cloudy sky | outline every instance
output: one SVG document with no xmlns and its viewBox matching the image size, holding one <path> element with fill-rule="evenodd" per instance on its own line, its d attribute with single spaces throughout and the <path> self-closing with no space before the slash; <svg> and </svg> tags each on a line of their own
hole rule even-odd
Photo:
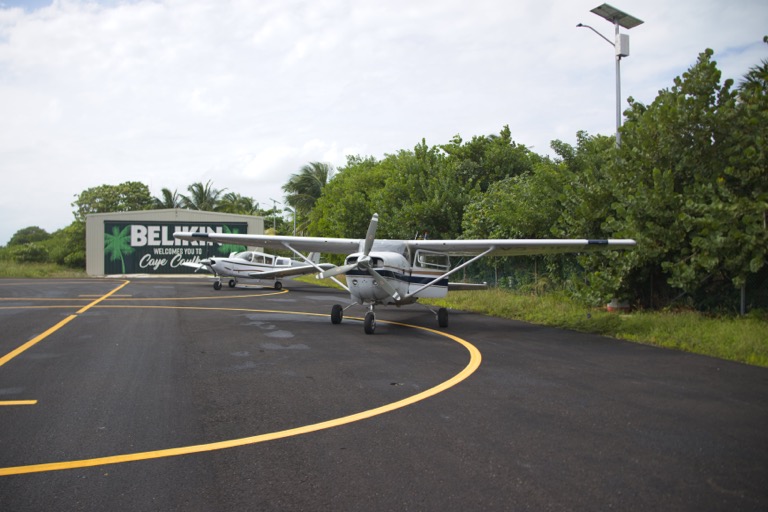
<svg viewBox="0 0 768 512">
<path fill-rule="evenodd" d="M 613 40 L 613 25 L 589 11 L 601 3 L 596 0 L 257 0 L 0 0 L 0 246 L 20 228 L 35 225 L 52 232 L 71 223 L 74 197 L 87 188 L 131 180 L 146 183 L 156 197 L 164 187 L 184 193 L 190 183 L 213 181 L 213 185 L 254 198 L 267 208 L 282 197 L 281 185 L 306 162 L 320 161 L 342 166 L 348 154 L 377 157 L 414 147 L 423 137 L 429 145 L 443 144 L 459 133 L 464 139 L 497 132 L 509 124 L 514 140 L 541 154 L 552 154 L 548 144 L 555 138 L 574 144 L 577 130 L 610 135 L 615 129 L 615 68 L 612 47 L 590 30 L 575 26 L 582 21 Z M 622 96 L 649 103 L 693 64 L 701 50 L 712 48 L 723 76 L 736 79 L 768 56 L 762 37 L 768 33 L 768 3 L 764 0 L 613 0 L 610 4 L 646 22 L 630 30 L 631 56 L 621 61 Z"/>
</svg>

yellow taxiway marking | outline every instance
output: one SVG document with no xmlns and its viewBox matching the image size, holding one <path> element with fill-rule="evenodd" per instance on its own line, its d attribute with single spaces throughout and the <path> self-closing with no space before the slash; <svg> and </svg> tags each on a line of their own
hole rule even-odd
<svg viewBox="0 0 768 512">
<path fill-rule="evenodd" d="M 13 401 L 0 401 L 0 406 L 14 406 L 29 405 L 33 405 L 37 404 L 37 400 L 17 400 Z"/>
<path fill-rule="evenodd" d="M 429 389 L 396 402 L 335 419 L 289 429 L 242 438 L 195 445 L 88 459 L 0 468 L 0 476 L 14 475 L 81 468 L 178 456 L 212 451 L 266 442 L 310 433 L 332 428 L 367 419 L 403 408 L 436 395 L 458 384 L 470 376 L 480 365 L 482 358 L 481 354 L 475 346 L 459 337 L 443 332 L 423 327 L 396 322 L 380 321 L 381 322 L 413 328 L 446 337 L 463 346 L 470 353 L 470 360 L 463 370 L 451 378 Z M 321 314 L 282 311 L 250 310 L 237 310 L 259 313 L 274 313 L 319 316 L 326 316 Z M 224 309 L 222 308 L 182 308 L 186 309 Z M 116 308 L 121 306 L 102 306 Z M 163 306 L 153 306 L 157 308 L 163 308 Z"/>
<path fill-rule="evenodd" d="M 87 305 L 81 308 L 73 314 L 65 318 L 49 329 L 0 358 L 0 367 L 6 363 L 35 345 L 53 333 L 65 326 L 79 315 L 87 311 L 94 306 L 100 303 L 130 283 L 130 281 L 124 281 L 121 285 L 107 293 L 92 301 Z"/>
<path fill-rule="evenodd" d="M 113 295 L 109 297 L 108 301 L 181 301 L 234 299 L 263 297 L 288 293 L 291 290 L 285 289 L 277 291 L 271 289 L 267 292 L 263 293 L 233 294 L 226 294 L 211 296 L 183 297 L 137 297 L 130 295 Z M 0 298 L 0 302 L 61 302 L 84 301 L 92 300 L 93 296 L 82 295 L 72 298 L 54 298 L 32 297 L 8 297 Z M 12 306 L 5 309 L 20 309 L 32 306 Z"/>
</svg>

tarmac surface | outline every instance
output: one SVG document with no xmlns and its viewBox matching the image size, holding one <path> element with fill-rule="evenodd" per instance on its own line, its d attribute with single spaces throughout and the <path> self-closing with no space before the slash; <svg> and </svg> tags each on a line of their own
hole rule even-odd
<svg viewBox="0 0 768 512">
<path fill-rule="evenodd" d="M 346 293 L 287 280 L 281 292 L 263 286 L 215 290 L 205 278 L 62 280 L 0 280 L 0 511 L 259 511 L 674 510 L 768 511 L 768 370 L 606 338 L 452 311 L 448 329 L 438 329 L 435 317 L 419 305 L 377 309 L 377 334 L 364 335 L 361 308 L 349 308 L 341 325 L 330 324 L 331 305 L 349 303 Z"/>
</svg>

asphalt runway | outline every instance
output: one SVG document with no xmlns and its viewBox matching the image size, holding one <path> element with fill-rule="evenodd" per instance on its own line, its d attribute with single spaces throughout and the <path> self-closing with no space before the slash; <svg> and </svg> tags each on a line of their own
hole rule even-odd
<svg viewBox="0 0 768 512">
<path fill-rule="evenodd" d="M 348 310 L 341 325 L 330 324 L 331 305 L 349 302 L 345 293 L 287 280 L 281 292 L 262 286 L 214 291 L 207 279 L 136 278 L 128 280 L 0 280 L 0 511 L 253 511 L 679 510 L 768 511 L 768 370 L 605 338 L 452 311 L 448 329 L 438 329 L 435 317 L 419 306 L 377 309 L 377 334 L 364 335 L 360 307 Z"/>
</svg>

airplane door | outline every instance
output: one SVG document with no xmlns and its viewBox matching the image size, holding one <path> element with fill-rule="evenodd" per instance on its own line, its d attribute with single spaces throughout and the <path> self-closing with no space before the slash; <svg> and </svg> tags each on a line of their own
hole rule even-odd
<svg viewBox="0 0 768 512">
<path fill-rule="evenodd" d="M 437 252 L 424 250 L 417 250 L 414 256 L 409 283 L 409 294 L 415 292 L 425 285 L 444 275 L 450 268 L 450 263 L 449 256 L 445 254 Z M 425 298 L 440 298 L 445 296 L 447 292 L 448 278 L 443 278 L 433 285 L 419 292 L 416 297 Z"/>
</svg>

